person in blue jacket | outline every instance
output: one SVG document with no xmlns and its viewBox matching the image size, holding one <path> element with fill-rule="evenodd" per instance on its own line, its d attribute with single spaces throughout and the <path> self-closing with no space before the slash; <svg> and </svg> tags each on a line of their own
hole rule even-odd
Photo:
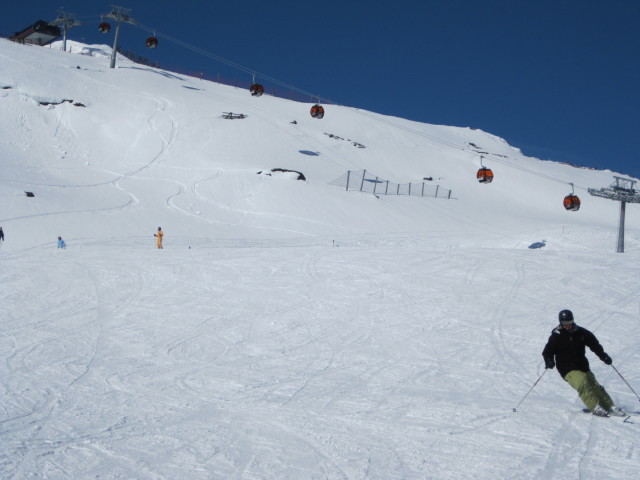
<svg viewBox="0 0 640 480">
<path fill-rule="evenodd" d="M 58 239 L 58 248 L 60 249 L 64 249 L 66 248 L 66 244 L 64 240 L 63 240 L 61 236 L 59 236 Z"/>
</svg>

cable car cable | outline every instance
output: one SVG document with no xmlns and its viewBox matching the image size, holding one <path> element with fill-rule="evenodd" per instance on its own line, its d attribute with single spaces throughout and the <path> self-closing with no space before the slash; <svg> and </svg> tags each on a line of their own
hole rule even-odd
<svg viewBox="0 0 640 480">
<path fill-rule="evenodd" d="M 217 61 L 233 68 L 244 72 L 250 75 L 255 75 L 265 79 L 273 83 L 294 91 L 301 94 L 320 99 L 318 95 L 306 91 L 267 75 L 256 71 L 256 70 L 242 65 L 210 52 L 168 35 L 157 31 L 138 22 L 134 25 L 142 29 L 152 33 L 155 32 L 157 37 L 163 38 L 178 45 Z M 327 99 L 323 99 L 325 103 L 333 103 Z"/>
<path fill-rule="evenodd" d="M 438 143 L 455 148 L 456 149 L 477 155 L 477 152 L 465 146 L 433 136 L 421 131 L 408 127 L 404 126 L 392 121 L 378 117 L 373 114 L 358 109 L 354 109 L 355 112 L 362 115 L 375 120 L 426 138 Z M 565 184 L 571 183 L 546 174 L 529 169 L 528 168 L 510 163 L 495 157 L 495 155 L 490 153 L 486 153 L 492 156 L 491 162 L 499 163 L 515 169 L 517 169 L 533 175 L 539 176 L 558 183 Z M 577 187 L 586 191 L 588 187 Z"/>
<path fill-rule="evenodd" d="M 326 103 L 332 103 L 339 106 L 330 100 L 309 92 L 265 74 L 260 73 L 255 70 L 242 65 L 176 38 L 158 31 L 136 21 L 134 25 L 153 34 L 188 49 L 238 70 L 242 71 L 254 77 L 257 75 L 275 84 L 286 88 L 301 94 L 317 98 L 319 103 L 322 99 Z M 435 142 L 452 147 L 459 150 L 473 154 L 477 154 L 477 152 L 459 144 L 439 138 L 421 131 L 404 126 L 390 120 L 384 119 L 370 113 L 357 108 L 352 108 L 354 112 L 363 115 L 372 119 L 429 139 Z M 522 166 L 516 165 L 497 158 L 493 154 L 487 153 L 493 156 L 492 161 L 512 168 L 556 182 L 564 184 L 570 183 L 540 172 L 535 171 Z M 586 191 L 588 187 L 577 187 Z"/>
</svg>

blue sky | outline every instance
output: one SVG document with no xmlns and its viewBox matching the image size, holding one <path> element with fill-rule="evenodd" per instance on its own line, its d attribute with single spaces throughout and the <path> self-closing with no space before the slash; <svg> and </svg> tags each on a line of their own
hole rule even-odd
<svg viewBox="0 0 640 480">
<path fill-rule="evenodd" d="M 341 1 L 310 2 L 302 0 L 222 2 L 185 0 L 181 2 L 131 0 L 120 5 L 131 9 L 131 16 L 142 25 L 156 30 L 161 45 L 153 51 L 143 45 L 150 33 L 142 27 L 123 25 L 119 45 L 164 66 L 249 82 L 252 76 L 245 70 L 231 67 L 215 59 L 221 57 L 257 73 L 257 81 L 271 87 L 263 75 L 333 102 L 400 117 L 435 124 L 473 127 L 498 135 L 531 156 L 603 169 L 607 168 L 640 178 L 640 165 L 635 144 L 640 126 L 640 3 L 636 0 L 539 0 L 535 2 L 512 0 Z M 63 9 L 74 14 L 85 24 L 70 30 L 68 38 L 89 43 L 113 43 L 113 34 L 102 35 L 97 32 L 100 15 L 111 11 L 111 3 L 64 0 Z M 5 10 L 0 18 L 0 34 L 12 34 L 39 19 L 53 20 L 59 6 L 49 1 L 37 0 Z M 330 122 L 330 108 L 323 121 Z M 203 50 L 199 53 L 183 44 Z"/>
</svg>

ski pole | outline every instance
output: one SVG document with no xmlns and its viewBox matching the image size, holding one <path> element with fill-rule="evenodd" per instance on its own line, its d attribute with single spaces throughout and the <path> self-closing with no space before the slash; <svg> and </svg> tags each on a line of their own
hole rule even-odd
<svg viewBox="0 0 640 480">
<path fill-rule="evenodd" d="M 516 406 L 516 407 L 513 408 L 513 412 L 516 412 L 521 403 L 523 402 L 533 389 L 545 374 L 548 370 L 546 368 L 543 372 L 533 385 L 525 395 Z"/>
<path fill-rule="evenodd" d="M 612 367 L 621 378 L 636 396 L 639 400 L 640 402 L 640 397 L 622 375 L 614 365 L 611 365 Z"/>
</svg>

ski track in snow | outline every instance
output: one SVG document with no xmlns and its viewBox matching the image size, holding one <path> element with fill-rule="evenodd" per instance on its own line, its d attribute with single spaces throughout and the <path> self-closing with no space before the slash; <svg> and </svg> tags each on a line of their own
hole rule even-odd
<svg viewBox="0 0 640 480">
<path fill-rule="evenodd" d="M 0 468 L 16 479 L 38 470 L 50 478 L 89 477 L 110 472 L 106 477 L 165 478 L 464 478 L 487 478 L 591 478 L 618 454 L 607 438 L 618 436 L 625 455 L 611 474 L 624 479 L 635 469 L 637 452 L 621 430 L 635 427 L 571 412 L 571 391 L 557 392 L 564 405 L 538 405 L 556 372 L 550 372 L 540 392 L 536 390 L 516 414 L 509 407 L 525 390 L 522 382 L 511 383 L 514 368 L 527 377 L 545 339 L 538 337 L 532 349 L 522 342 L 523 332 L 514 332 L 510 306 L 527 301 L 526 287 L 542 287 L 546 264 L 522 251 L 511 254 L 491 270 L 483 252 L 448 255 L 413 249 L 312 248 L 193 251 L 201 268 L 186 268 L 184 254 L 168 254 L 160 264 L 147 261 L 159 252 L 100 249 L 63 252 L 37 283 L 41 292 L 32 308 L 49 311 L 51 319 L 30 319 L 30 312 L 10 311 L 2 337 L 5 370 L 15 379 L 4 385 L 3 427 L 7 449 Z M 34 252 L 31 264 L 21 261 L 23 273 L 10 267 L 19 257 L 10 257 L 2 281 L 14 287 L 3 295 L 14 295 L 27 284 L 43 255 L 50 257 L 44 250 Z M 509 288 L 495 293 L 493 275 L 501 275 Z M 464 453 L 453 464 L 446 460 L 451 449 L 459 452 L 462 444 Z M 470 297 L 455 308 L 445 312 L 455 297 Z M 540 409 L 557 411 L 540 423 Z M 507 446 L 502 454 L 490 449 L 494 443 Z M 531 465 L 523 476 L 516 473 L 523 463 Z M 621 388 L 609 389 L 616 396 L 628 397 Z M 472 312 L 494 311 L 488 319 Z M 37 388 L 24 381 L 28 378 L 37 379 Z M 484 351 L 473 351 L 478 343 L 486 345 Z"/>
</svg>

